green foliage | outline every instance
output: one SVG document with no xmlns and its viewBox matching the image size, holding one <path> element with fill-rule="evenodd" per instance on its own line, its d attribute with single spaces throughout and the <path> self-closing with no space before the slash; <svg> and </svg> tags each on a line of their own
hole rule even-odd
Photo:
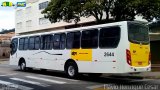
<svg viewBox="0 0 160 90">
<path fill-rule="evenodd" d="M 2 29 L 0 32 L 0 34 L 5 34 L 11 32 L 15 32 L 15 28 L 11 29 L 7 29 L 9 30 L 5 29 Z"/>
<path fill-rule="evenodd" d="M 113 20 L 115 21 L 130 20 L 134 20 L 136 15 L 138 15 L 142 16 L 149 21 L 151 21 L 154 17 L 158 19 L 159 17 L 160 19 L 160 0 L 51 0 L 51 1 L 46 9 L 45 8 L 42 12 L 45 16 L 45 18 L 49 18 L 49 19 L 51 22 L 52 23 L 58 22 L 62 20 L 66 22 L 70 22 L 74 21 L 76 23 L 80 21 L 80 17 L 88 17 L 93 16 L 97 22 L 98 23 L 105 23 L 110 21 L 110 20 L 109 16 L 111 15 Z"/>
<path fill-rule="evenodd" d="M 114 2 L 114 6 L 111 12 L 111 14 L 115 19 L 115 21 L 128 20 L 134 20 L 135 18 L 136 13 L 134 12 L 136 11 L 135 8 L 135 0 L 130 1 L 132 0 L 118 0 Z"/>
<path fill-rule="evenodd" d="M 156 19 L 160 18 L 160 0 L 139 0 L 139 2 L 137 4 L 137 9 L 136 7 L 137 13 L 137 14 L 143 16 L 143 18 L 149 21 L 152 21 L 154 17 L 155 18 L 158 18 Z"/>
<path fill-rule="evenodd" d="M 62 20 L 66 22 L 71 22 L 73 20 L 76 22 L 80 21 L 81 3 L 80 5 L 80 2 L 77 0 L 51 0 L 51 1 L 46 9 L 41 12 L 44 14 L 45 14 L 45 18 L 49 18 L 49 19 L 51 22 L 52 23 L 58 22 Z"/>
</svg>

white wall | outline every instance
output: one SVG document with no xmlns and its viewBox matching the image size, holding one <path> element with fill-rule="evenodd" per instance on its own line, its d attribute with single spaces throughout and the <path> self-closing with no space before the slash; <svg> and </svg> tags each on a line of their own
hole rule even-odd
<svg viewBox="0 0 160 90">
<path fill-rule="evenodd" d="M 40 26 L 39 22 L 39 18 L 43 18 L 45 16 L 42 14 L 41 13 L 42 10 L 39 10 L 39 3 L 41 3 L 47 1 L 51 1 L 49 0 L 38 0 L 37 1 L 36 3 L 35 1 L 36 1 L 36 0 L 35 0 L 34 0 L 34 2 L 34 3 L 28 3 L 26 7 L 27 8 L 17 8 L 16 11 L 16 15 L 15 20 L 16 18 L 15 22 L 16 21 L 16 31 L 15 29 L 16 34 L 27 32 L 34 31 L 38 31 L 44 29 L 51 28 L 62 27 L 68 25 L 74 24 L 74 22 L 72 23 L 67 23 L 62 21 L 60 22 L 51 24 L 50 22 L 46 24 L 41 24 Z M 92 21 L 94 21 L 94 18 L 92 17 L 88 17 L 90 18 L 81 18 L 81 21 L 79 23 L 87 22 Z M 32 23 L 31 27 L 27 27 L 26 22 L 27 21 L 28 21 L 31 20 L 32 22 Z M 22 27 L 21 28 L 17 28 L 20 26 L 17 26 L 18 23 L 22 23 Z M 31 7 L 30 13 L 27 9 L 28 8 L 30 7 Z"/>
</svg>

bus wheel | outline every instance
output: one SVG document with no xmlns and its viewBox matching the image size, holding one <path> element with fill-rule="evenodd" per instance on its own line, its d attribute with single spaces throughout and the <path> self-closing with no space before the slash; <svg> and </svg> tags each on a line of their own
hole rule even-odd
<svg viewBox="0 0 160 90">
<path fill-rule="evenodd" d="M 20 64 L 20 70 L 22 71 L 26 71 L 26 64 L 23 60 Z"/>
<path fill-rule="evenodd" d="M 69 78 L 74 78 L 78 76 L 78 69 L 77 65 L 73 62 L 69 62 L 67 65 L 66 70 L 66 72 Z"/>
</svg>

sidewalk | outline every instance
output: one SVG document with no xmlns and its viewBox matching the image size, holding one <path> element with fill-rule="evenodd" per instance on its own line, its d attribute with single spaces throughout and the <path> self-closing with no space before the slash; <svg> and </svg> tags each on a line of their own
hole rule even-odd
<svg viewBox="0 0 160 90">
<path fill-rule="evenodd" d="M 0 64 L 7 65 L 9 65 L 9 58 L 4 58 L 6 59 L 0 59 Z"/>
</svg>

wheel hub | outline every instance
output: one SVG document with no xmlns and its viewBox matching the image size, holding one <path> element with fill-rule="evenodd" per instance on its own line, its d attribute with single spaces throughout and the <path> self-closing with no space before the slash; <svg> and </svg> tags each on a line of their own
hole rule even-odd
<svg viewBox="0 0 160 90">
<path fill-rule="evenodd" d="M 71 76 L 74 76 L 75 74 L 75 70 L 73 66 L 69 66 L 68 70 L 68 74 Z"/>
</svg>

